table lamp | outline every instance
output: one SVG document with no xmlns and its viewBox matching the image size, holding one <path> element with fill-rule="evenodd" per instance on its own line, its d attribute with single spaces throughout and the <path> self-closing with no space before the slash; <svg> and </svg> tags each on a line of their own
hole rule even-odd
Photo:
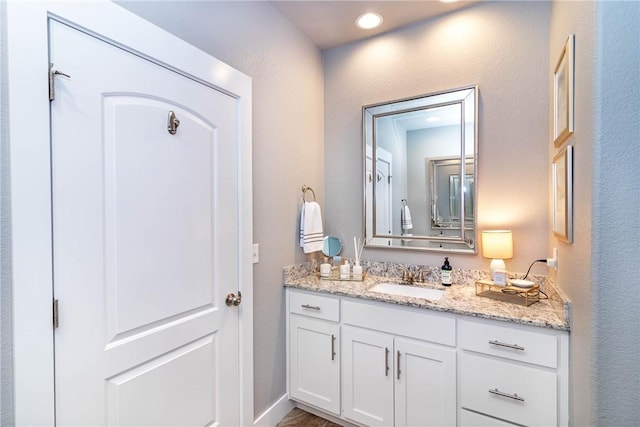
<svg viewBox="0 0 640 427">
<path fill-rule="evenodd" d="M 504 259 L 509 259 L 513 257 L 513 243 L 511 230 L 491 230 L 482 232 L 482 257 L 493 259 L 490 264 L 491 279 L 495 282 L 495 272 L 501 270 L 506 270 Z"/>
</svg>

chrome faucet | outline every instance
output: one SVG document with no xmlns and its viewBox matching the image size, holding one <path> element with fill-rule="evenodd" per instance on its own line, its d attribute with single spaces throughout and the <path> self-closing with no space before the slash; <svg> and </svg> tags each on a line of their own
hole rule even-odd
<svg viewBox="0 0 640 427">
<path fill-rule="evenodd" d="M 415 276 L 414 272 L 411 271 L 407 269 L 400 267 L 400 269 L 402 272 L 402 280 L 403 282 L 412 283 L 414 282 Z"/>
<path fill-rule="evenodd" d="M 425 281 L 424 277 L 424 273 L 426 273 L 427 272 L 423 269 L 420 269 L 417 274 L 416 281 L 420 283 L 424 283 Z"/>
</svg>

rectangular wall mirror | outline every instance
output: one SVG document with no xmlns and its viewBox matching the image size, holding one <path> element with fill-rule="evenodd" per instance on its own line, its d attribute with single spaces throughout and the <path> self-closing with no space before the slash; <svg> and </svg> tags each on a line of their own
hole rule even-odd
<svg viewBox="0 0 640 427">
<path fill-rule="evenodd" d="M 415 250 L 476 253 L 476 243 L 477 155 L 478 149 L 477 126 L 477 85 L 422 96 L 372 105 L 363 107 L 364 172 L 364 222 L 366 246 Z"/>
</svg>

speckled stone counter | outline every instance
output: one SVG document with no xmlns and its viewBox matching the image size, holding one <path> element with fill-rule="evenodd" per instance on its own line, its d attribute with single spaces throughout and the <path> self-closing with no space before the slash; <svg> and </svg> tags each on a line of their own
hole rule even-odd
<svg viewBox="0 0 640 427">
<path fill-rule="evenodd" d="M 363 282 L 319 279 L 315 263 L 307 263 L 283 268 L 283 282 L 286 287 L 350 297 L 472 316 L 509 322 L 568 331 L 570 327 L 570 302 L 556 285 L 545 276 L 529 276 L 528 278 L 536 282 L 548 297 L 527 307 L 520 305 L 498 301 L 490 298 L 476 296 L 474 284 L 476 280 L 488 278 L 488 272 L 476 270 L 452 270 L 453 286 L 445 287 L 438 283 L 439 270 L 433 267 L 413 266 L 383 262 L 367 262 L 363 264 L 366 274 Z M 381 282 L 400 282 L 402 268 L 409 268 L 414 271 L 424 270 L 425 283 L 414 283 L 413 286 L 421 286 L 446 290 L 440 301 L 434 301 L 418 298 L 391 295 L 368 291 L 372 286 Z"/>
</svg>

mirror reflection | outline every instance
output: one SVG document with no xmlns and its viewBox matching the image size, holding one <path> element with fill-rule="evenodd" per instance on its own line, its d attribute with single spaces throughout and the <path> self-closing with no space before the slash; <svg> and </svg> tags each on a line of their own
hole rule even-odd
<svg viewBox="0 0 640 427">
<path fill-rule="evenodd" d="M 431 227 L 439 229 L 443 227 L 445 228 L 460 229 L 461 201 L 464 195 L 465 202 L 464 209 L 464 220 L 469 224 L 474 221 L 473 209 L 474 187 L 473 160 L 468 159 L 465 163 L 465 170 L 464 185 L 460 186 L 460 158 L 429 160 L 430 182 L 431 212 L 430 210 Z"/>
<path fill-rule="evenodd" d="M 476 252 L 475 205 L 477 186 L 475 157 L 477 153 L 477 86 L 463 88 L 418 97 L 363 107 L 364 161 L 365 175 L 364 192 L 366 246 L 456 252 Z"/>
<path fill-rule="evenodd" d="M 342 242 L 338 237 L 334 236 L 326 236 L 323 240 L 323 247 L 322 252 L 325 256 L 330 257 L 334 257 L 338 255 L 342 250 Z"/>
</svg>

